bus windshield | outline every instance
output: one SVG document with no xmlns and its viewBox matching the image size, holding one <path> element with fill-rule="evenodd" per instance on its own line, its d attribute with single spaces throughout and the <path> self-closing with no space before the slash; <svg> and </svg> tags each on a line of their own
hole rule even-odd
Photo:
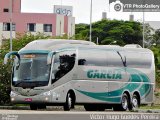
<svg viewBox="0 0 160 120">
<path fill-rule="evenodd" d="M 49 81 L 50 67 L 50 63 L 48 66 L 47 63 L 47 55 L 49 54 L 22 54 L 24 55 L 20 55 L 20 64 L 18 64 L 17 59 L 15 59 L 14 66 L 14 70 L 13 74 L 12 85 L 16 87 L 31 88 L 37 87 L 44 86 L 48 85 Z"/>
</svg>

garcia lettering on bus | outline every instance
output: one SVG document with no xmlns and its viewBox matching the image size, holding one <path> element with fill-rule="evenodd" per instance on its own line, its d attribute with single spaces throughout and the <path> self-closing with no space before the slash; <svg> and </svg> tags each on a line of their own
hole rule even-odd
<svg viewBox="0 0 160 120">
<path fill-rule="evenodd" d="M 88 70 L 87 75 L 88 78 L 92 78 L 107 79 L 115 79 L 117 80 L 120 79 L 118 80 L 122 79 L 122 75 L 121 71 L 107 70 L 102 70 L 104 71 L 98 70 Z"/>
</svg>

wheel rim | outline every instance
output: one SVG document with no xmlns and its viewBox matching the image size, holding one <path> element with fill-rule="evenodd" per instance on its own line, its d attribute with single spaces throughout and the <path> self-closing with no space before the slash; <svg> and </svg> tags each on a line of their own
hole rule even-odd
<svg viewBox="0 0 160 120">
<path fill-rule="evenodd" d="M 68 96 L 68 107 L 71 108 L 72 104 L 72 99 L 69 93 Z"/>
<path fill-rule="evenodd" d="M 133 97 L 132 101 L 133 107 L 134 108 L 138 108 L 138 101 L 136 97 Z"/>
<path fill-rule="evenodd" d="M 123 97 L 122 100 L 122 105 L 123 109 L 125 109 L 126 110 L 128 106 L 128 101 L 126 97 Z"/>
</svg>

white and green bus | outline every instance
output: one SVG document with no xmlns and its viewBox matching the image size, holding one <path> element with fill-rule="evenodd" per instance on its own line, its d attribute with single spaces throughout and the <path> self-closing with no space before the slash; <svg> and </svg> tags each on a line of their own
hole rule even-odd
<svg viewBox="0 0 160 120">
<path fill-rule="evenodd" d="M 122 47 L 114 46 L 104 46 L 96 45 L 91 42 L 76 40 L 37 40 L 28 44 L 23 48 L 17 52 L 11 52 L 6 55 L 4 61 L 6 64 L 11 55 L 15 55 L 15 57 L 12 71 L 11 90 L 10 96 L 11 98 L 11 102 L 15 104 L 29 104 L 31 109 L 35 110 L 39 108 L 44 108 L 50 105 L 63 105 L 65 110 L 69 110 L 74 108 L 74 105 L 84 105 L 84 107 L 87 111 L 98 110 L 104 110 L 108 108 L 113 108 L 113 110 L 118 110 L 123 111 L 135 109 L 141 104 L 146 104 L 153 103 L 154 98 L 155 80 L 155 70 L 154 57 L 153 53 L 149 49 L 139 48 Z"/>
</svg>

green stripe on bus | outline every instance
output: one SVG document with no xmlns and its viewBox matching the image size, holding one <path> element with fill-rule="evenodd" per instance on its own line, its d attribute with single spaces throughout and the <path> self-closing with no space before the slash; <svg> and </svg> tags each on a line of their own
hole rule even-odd
<svg viewBox="0 0 160 120">
<path fill-rule="evenodd" d="M 120 97 L 123 93 L 123 91 L 128 90 L 126 91 L 132 92 L 136 90 L 137 88 L 137 92 L 138 90 L 141 96 L 142 97 L 146 97 L 144 96 L 148 95 L 151 90 L 151 88 L 150 79 L 143 73 L 137 70 L 129 68 L 125 68 L 128 73 L 130 74 L 130 78 L 129 81 L 133 83 L 130 83 L 126 84 L 119 89 L 113 91 L 107 92 L 98 92 L 100 93 L 90 92 L 86 91 L 78 90 L 77 91 L 89 97 L 100 100 L 110 102 L 120 102 L 121 98 L 120 100 L 121 97 Z M 141 81 L 143 84 L 140 83 Z M 122 68 L 121 70 L 123 70 Z M 139 83 L 137 83 L 138 81 Z"/>
</svg>

